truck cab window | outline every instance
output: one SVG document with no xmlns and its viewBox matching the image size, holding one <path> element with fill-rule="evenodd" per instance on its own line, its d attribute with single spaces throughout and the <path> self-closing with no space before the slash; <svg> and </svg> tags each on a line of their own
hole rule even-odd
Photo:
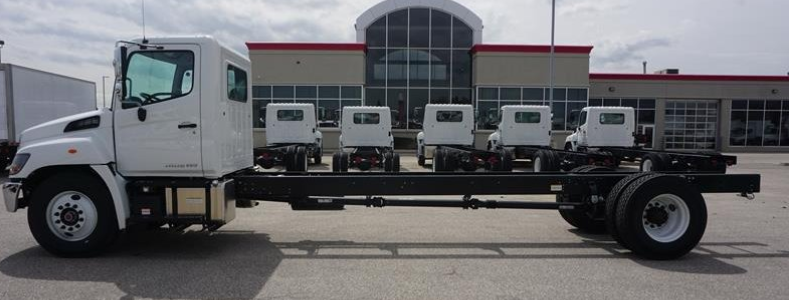
<svg viewBox="0 0 789 300">
<path fill-rule="evenodd" d="M 587 113 L 586 111 L 583 111 L 580 113 L 578 125 L 579 126 L 586 124 L 587 117 Z"/>
<path fill-rule="evenodd" d="M 181 97 L 187 95 L 192 91 L 194 80 L 193 76 L 194 64 L 194 54 L 190 51 L 139 51 L 131 54 L 126 72 L 125 93 L 122 103 L 122 109 L 148 105 Z"/>
<path fill-rule="evenodd" d="M 515 113 L 515 117 L 514 119 L 515 123 L 528 123 L 533 124 L 542 122 L 541 121 L 541 116 L 539 112 L 517 112 Z"/>
<path fill-rule="evenodd" d="M 625 115 L 621 113 L 602 113 L 600 116 L 600 124 L 605 125 L 620 125 L 624 124 L 625 120 Z"/>
<path fill-rule="evenodd" d="M 461 111 L 437 111 L 436 116 L 437 123 L 438 122 L 452 122 L 456 123 L 458 122 L 462 122 L 463 118 L 463 112 Z"/>
<path fill-rule="evenodd" d="M 304 119 L 304 111 L 300 110 L 278 110 L 277 113 L 277 120 L 280 121 L 303 121 Z"/>
<path fill-rule="evenodd" d="M 241 102 L 247 102 L 247 73 L 243 70 L 237 67 L 228 64 L 227 71 L 227 89 L 228 99 Z"/>
<path fill-rule="evenodd" d="M 355 124 L 361 124 L 372 125 L 379 124 L 380 122 L 380 114 L 376 113 L 354 113 L 353 118 L 354 125 Z"/>
</svg>

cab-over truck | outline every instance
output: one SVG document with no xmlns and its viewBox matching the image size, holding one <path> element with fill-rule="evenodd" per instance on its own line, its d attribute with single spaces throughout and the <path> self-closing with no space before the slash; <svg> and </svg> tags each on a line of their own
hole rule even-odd
<svg viewBox="0 0 789 300">
<path fill-rule="evenodd" d="M 125 229 L 134 224 L 168 224 L 174 227 L 201 225 L 208 230 L 215 230 L 234 219 L 237 200 L 260 200 L 321 205 L 358 205 L 372 207 L 397 206 L 560 210 L 571 225 L 590 231 L 605 229 L 624 247 L 643 257 L 657 259 L 670 259 L 684 255 L 697 245 L 706 227 L 707 213 L 702 193 L 739 193 L 749 196 L 760 189 L 760 175 L 691 173 L 620 173 L 579 168 L 570 173 L 426 173 L 265 173 L 253 168 L 249 60 L 208 37 L 181 37 L 137 40 L 117 43 L 114 62 L 116 77 L 112 107 L 62 118 L 33 127 L 22 133 L 20 148 L 11 165 L 9 180 L 2 185 L 2 198 L 9 213 L 26 208 L 29 226 L 34 238 L 45 249 L 59 256 L 87 256 L 99 254 Z M 487 195 L 527 195 L 552 194 L 557 196 L 557 202 L 483 200 L 476 197 Z M 457 195 L 458 200 L 434 200 L 412 195 Z M 411 195 L 409 199 L 388 198 L 399 195 Z"/>
</svg>

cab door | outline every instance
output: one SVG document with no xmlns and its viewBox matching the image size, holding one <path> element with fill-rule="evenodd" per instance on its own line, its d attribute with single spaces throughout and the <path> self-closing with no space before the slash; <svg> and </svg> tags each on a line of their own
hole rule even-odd
<svg viewBox="0 0 789 300">
<path fill-rule="evenodd" d="M 131 46 L 126 63 L 124 82 L 124 95 L 116 100 L 113 109 L 115 122 L 114 127 L 117 163 L 118 171 L 125 176 L 202 176 L 200 106 L 200 49 L 198 45 L 168 45 L 161 49 L 141 49 Z"/>
<path fill-rule="evenodd" d="M 577 144 L 583 146 L 587 145 L 587 131 L 589 126 L 588 123 L 588 111 L 586 110 L 582 110 L 579 117 L 578 136 Z"/>
</svg>

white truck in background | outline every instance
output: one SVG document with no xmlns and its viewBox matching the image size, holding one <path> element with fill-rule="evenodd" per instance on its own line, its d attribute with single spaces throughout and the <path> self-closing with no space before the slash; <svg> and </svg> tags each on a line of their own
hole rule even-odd
<svg viewBox="0 0 789 300">
<path fill-rule="evenodd" d="M 464 104 L 427 104 L 425 108 L 423 131 L 416 135 L 418 165 L 424 166 L 427 159 L 432 160 L 432 168 L 434 172 L 454 172 L 457 168 L 470 172 L 482 168 L 494 171 L 512 171 L 512 155 L 509 151 L 504 149 L 497 151 L 479 150 L 474 147 L 474 111 L 473 106 Z"/>
<path fill-rule="evenodd" d="M 400 172 L 400 155 L 394 152 L 394 138 L 392 134 L 392 115 L 389 107 L 367 106 L 347 106 L 342 109 L 340 126 L 341 132 L 339 139 L 340 150 L 333 155 L 332 168 L 333 172 L 347 172 L 350 167 L 365 171 L 375 168 L 380 168 L 387 172 Z"/>
<path fill-rule="evenodd" d="M 98 109 L 97 108 L 95 83 L 11 64 L 3 63 L 0 67 L 0 169 L 4 169 L 15 155 L 19 142 L 21 133 L 30 127 L 66 116 Z"/>
<path fill-rule="evenodd" d="M 546 106 L 518 105 L 506 105 L 501 107 L 501 120 L 497 127 L 496 131 L 488 136 L 487 149 L 490 151 L 499 151 L 506 150 L 512 153 L 515 159 L 532 159 L 534 153 L 541 149 L 550 149 L 551 137 L 551 128 L 552 124 L 550 107 Z"/>
<path fill-rule="evenodd" d="M 534 166 L 535 171 L 546 171 L 569 170 L 581 165 L 600 165 L 608 167 L 618 167 L 621 161 L 638 162 L 642 171 L 697 171 L 725 173 L 727 167 L 736 164 L 736 157 L 724 155 L 716 152 L 687 152 L 644 149 L 637 144 L 635 113 L 633 107 L 585 107 L 579 113 L 574 133 L 567 137 L 564 145 L 563 150 L 542 150 L 535 154 L 536 160 Z"/>
<path fill-rule="evenodd" d="M 270 169 L 276 166 L 285 166 L 286 171 L 306 171 L 310 158 L 316 164 L 322 164 L 322 133 L 317 128 L 316 110 L 313 104 L 285 103 L 271 103 L 266 106 L 266 147 L 255 148 L 254 153 L 256 163 L 265 169 Z"/>
</svg>

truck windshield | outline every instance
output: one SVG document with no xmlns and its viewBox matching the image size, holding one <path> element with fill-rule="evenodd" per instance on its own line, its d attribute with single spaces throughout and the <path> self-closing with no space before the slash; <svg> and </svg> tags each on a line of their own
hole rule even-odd
<svg viewBox="0 0 789 300">
<path fill-rule="evenodd" d="M 304 119 L 304 112 L 301 110 L 278 110 L 277 113 L 277 120 L 280 121 L 303 121 Z"/>
<path fill-rule="evenodd" d="M 541 121 L 541 116 L 539 112 L 516 112 L 515 115 L 515 123 L 540 123 Z"/>
<path fill-rule="evenodd" d="M 620 125 L 624 124 L 625 120 L 625 115 L 622 113 L 602 113 L 600 116 L 600 124 L 605 125 Z"/>
<path fill-rule="evenodd" d="M 461 111 L 437 111 L 436 118 L 437 122 L 462 122 L 463 118 L 463 112 Z"/>
<path fill-rule="evenodd" d="M 353 118 L 354 125 L 355 124 L 366 124 L 370 125 L 375 124 L 379 124 L 380 122 L 380 114 L 376 113 L 354 113 Z"/>
<path fill-rule="evenodd" d="M 190 93 L 193 85 L 194 54 L 190 51 L 140 51 L 131 54 L 126 72 L 125 92 L 122 108 L 127 108 L 156 103 L 182 97 Z"/>
</svg>

